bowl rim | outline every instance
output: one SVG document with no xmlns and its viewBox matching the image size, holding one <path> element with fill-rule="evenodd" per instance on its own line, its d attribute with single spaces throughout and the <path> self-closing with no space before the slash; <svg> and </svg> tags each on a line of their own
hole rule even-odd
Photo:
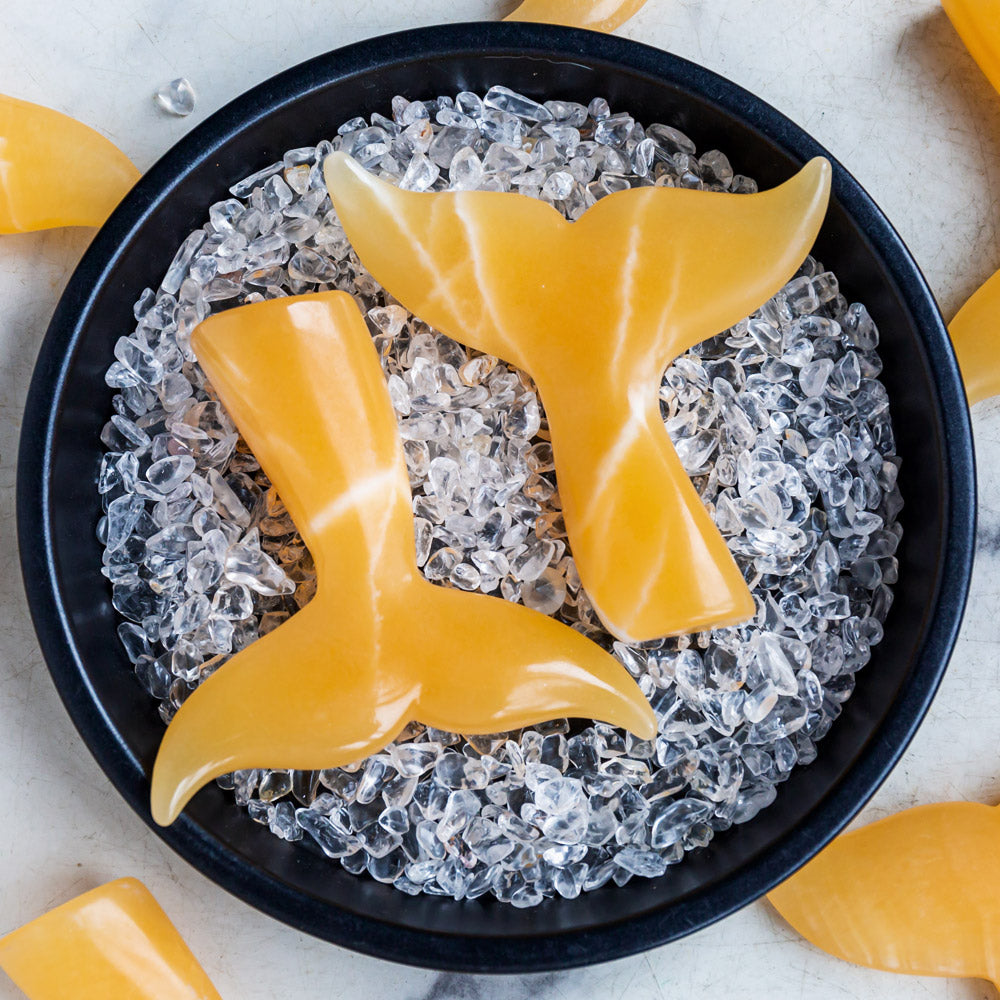
<svg viewBox="0 0 1000 1000">
<path fill-rule="evenodd" d="M 96 235 L 60 299 L 39 352 L 26 403 L 18 457 L 16 511 L 22 575 L 35 630 L 53 681 L 81 737 L 119 792 L 156 834 L 204 875 L 248 903 L 291 926 L 376 957 L 441 969 L 472 972 L 516 972 L 560 969 L 611 960 L 675 940 L 732 913 L 775 887 L 828 843 L 866 803 L 901 756 L 930 705 L 942 677 L 962 619 L 971 572 L 975 532 L 975 467 L 970 418 L 957 363 L 932 293 L 901 238 L 857 181 L 814 139 L 773 107 L 718 74 L 660 49 L 615 36 L 542 24 L 471 22 L 419 28 L 371 38 L 315 57 L 275 76 L 231 101 L 173 146 L 140 180 Z M 183 816 L 170 828 L 156 827 L 148 812 L 148 783 L 140 762 L 119 735 L 92 689 L 73 641 L 58 580 L 52 528 L 50 483 L 54 433 L 69 366 L 99 288 L 114 270 L 120 250 L 185 174 L 251 123 L 339 80 L 387 65 L 402 65 L 471 50 L 490 50 L 532 58 L 582 58 L 643 73 L 691 92 L 759 131 L 784 152 L 803 162 L 821 154 L 834 164 L 834 195 L 858 224 L 881 259 L 924 336 L 941 415 L 946 466 L 943 559 L 924 646 L 911 674 L 862 754 L 806 819 L 761 854 L 752 866 L 667 906 L 599 929 L 528 933 L 489 940 L 404 928 L 303 897 L 296 889 L 247 865 Z"/>
</svg>

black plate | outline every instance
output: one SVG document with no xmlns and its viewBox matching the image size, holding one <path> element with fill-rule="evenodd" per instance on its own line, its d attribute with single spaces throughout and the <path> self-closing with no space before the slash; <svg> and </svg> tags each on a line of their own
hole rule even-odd
<svg viewBox="0 0 1000 1000">
<path fill-rule="evenodd" d="M 235 181 L 276 159 L 288 148 L 314 143 L 352 116 L 387 110 L 392 96 L 430 97 L 502 83 L 533 97 L 587 100 L 599 94 L 644 122 L 665 121 L 682 128 L 704 150 L 716 147 L 728 152 L 736 169 L 771 187 L 812 156 L 829 154 L 795 125 L 749 93 L 697 66 L 652 48 L 610 36 L 540 25 L 482 23 L 429 28 L 376 38 L 309 61 L 253 89 L 197 128 L 153 166 L 97 235 L 62 297 L 40 352 L 24 416 L 18 480 L 18 529 L 27 594 L 42 649 L 68 712 L 99 763 L 131 806 L 162 838 L 211 879 L 263 911 L 309 933 L 379 957 L 439 968 L 484 972 L 536 971 L 599 962 L 679 938 L 754 900 L 801 865 L 841 829 L 886 777 L 921 721 L 945 669 L 966 600 L 974 538 L 974 461 L 967 407 L 953 354 L 935 302 L 906 248 L 876 206 L 848 173 L 835 163 L 834 202 L 815 253 L 838 273 L 846 295 L 866 302 L 882 332 L 882 354 L 903 467 L 900 480 L 906 502 L 899 582 L 885 633 L 842 716 L 820 746 L 818 761 L 793 773 L 771 806 L 750 823 L 727 832 L 659 879 L 607 887 L 573 901 L 553 900 L 527 911 L 485 899 L 467 902 L 404 895 L 388 886 L 352 876 L 304 844 L 286 845 L 255 824 L 214 786 L 200 793 L 174 827 L 153 827 L 148 809 L 149 773 L 164 727 L 120 649 L 94 528 L 101 512 L 93 483 L 101 456 L 100 431 L 110 412 L 110 391 L 102 381 L 116 338 L 133 328 L 132 303 L 144 286 L 157 286 L 178 244 Z"/>
</svg>

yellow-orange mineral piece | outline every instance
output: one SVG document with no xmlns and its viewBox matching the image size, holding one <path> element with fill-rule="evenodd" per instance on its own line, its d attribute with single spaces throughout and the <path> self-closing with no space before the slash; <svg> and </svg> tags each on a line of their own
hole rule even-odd
<svg viewBox="0 0 1000 1000">
<path fill-rule="evenodd" d="M 680 462 L 663 425 L 658 393 L 664 369 L 685 350 L 736 323 L 778 291 L 802 263 L 819 230 L 828 202 L 831 171 L 827 160 L 815 159 L 784 185 L 759 194 L 735 195 L 650 186 L 605 196 L 573 223 L 542 201 L 518 194 L 482 191 L 422 193 L 404 191 L 374 177 L 346 155 L 336 152 L 325 161 L 326 180 L 339 218 L 360 259 L 385 289 L 423 320 L 462 343 L 515 364 L 535 378 L 547 414 L 565 523 L 581 581 L 606 627 L 619 638 L 632 642 L 737 623 L 752 616 L 755 605 L 742 575 Z"/>
<path fill-rule="evenodd" d="M 1000 393 L 1000 272 L 997 272 L 974 293 L 956 315 L 949 326 L 949 332 L 958 360 L 968 399 L 970 405 Z"/>
<path fill-rule="evenodd" d="M 645 6 L 646 0 L 525 0 L 519 7 L 503 20 L 557 24 L 608 32 L 613 31 Z"/>
<path fill-rule="evenodd" d="M 998 92 L 1000 92 L 1000 0 L 942 0 L 942 6 L 970 53 Z"/>
<path fill-rule="evenodd" d="M 0 939 L 0 966 L 31 1000 L 220 1000 L 219 994 L 162 909 L 145 886 L 134 878 L 123 878 L 94 889 L 47 913 Z"/>
<path fill-rule="evenodd" d="M 81 122 L 51 109 L 0 94 L 0 233 L 18 233 L 63 226 L 100 226 L 140 176 L 139 171 L 113 143 Z"/>
<path fill-rule="evenodd" d="M 504 731 L 563 716 L 593 718 L 625 727 L 644 739 L 656 734 L 655 716 L 634 681 L 613 657 L 569 627 L 522 606 L 429 583 L 417 568 L 409 482 L 396 420 L 372 339 L 352 298 L 340 291 L 256 303 L 214 315 L 197 327 L 191 342 L 214 388 L 279 493 L 314 558 L 319 586 L 313 600 L 285 623 L 241 651 L 193 692 L 167 729 L 152 775 L 152 814 L 159 824 L 170 824 L 199 787 L 225 772 L 258 767 L 325 769 L 355 761 L 385 746 L 413 719 L 441 729 L 471 734 Z"/>
<path fill-rule="evenodd" d="M 1000 986 L 1000 808 L 962 802 L 915 807 L 838 838 L 811 862 L 771 893 L 768 899 L 798 932 L 819 948 L 839 958 L 871 968 L 920 975 L 986 979 Z"/>
</svg>

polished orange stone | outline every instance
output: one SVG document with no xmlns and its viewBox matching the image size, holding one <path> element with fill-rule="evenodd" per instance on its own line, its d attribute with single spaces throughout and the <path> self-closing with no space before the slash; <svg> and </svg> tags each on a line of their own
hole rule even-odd
<svg viewBox="0 0 1000 1000">
<path fill-rule="evenodd" d="M 997 272 L 974 293 L 957 314 L 949 326 L 949 333 L 956 353 L 970 405 L 1000 393 L 1000 272 Z"/>
<path fill-rule="evenodd" d="M 991 83 L 1000 93 L 1000 0 L 942 0 L 942 6 L 969 51 Z"/>
<path fill-rule="evenodd" d="M 638 188 L 606 196 L 572 223 L 543 201 L 512 193 L 482 192 L 409 193 L 378 179 L 342 153 L 334 153 L 325 163 L 326 179 L 338 216 L 361 261 L 390 294 L 427 323 L 462 343 L 515 364 L 535 378 L 548 418 L 559 490 L 570 544 L 582 583 L 607 629 L 620 638 L 632 642 L 738 623 L 753 615 L 755 605 L 742 575 L 684 469 L 663 426 L 658 393 L 664 369 L 685 350 L 739 321 L 777 292 L 804 261 L 826 212 L 832 170 L 826 160 L 816 158 L 785 184 L 761 194 L 735 195 L 655 187 Z"/>
<path fill-rule="evenodd" d="M 957 355 L 970 404 L 1000 393 L 1000 275 L 999 271 L 969 299 L 950 324 L 949 330 Z M 971 54 L 994 87 L 1000 93 L 1000 0 L 942 0 L 942 6 Z"/>
<path fill-rule="evenodd" d="M 783 917 L 805 938 L 828 953 L 863 966 L 908 974 L 986 979 L 1000 986 L 1000 807 L 962 802 L 915 807 L 838 838 L 811 862 L 767 896 Z"/>
<path fill-rule="evenodd" d="M 14 233 L 66 226 L 100 226 L 140 176 L 139 171 L 113 143 L 86 125 L 54 110 L 0 94 L 0 233 Z"/>
<path fill-rule="evenodd" d="M 134 878 L 122 878 L 80 895 L 0 939 L 0 966 L 31 1000 L 220 1000 L 219 994 L 163 910 L 145 886 Z"/>
<path fill-rule="evenodd" d="M 558 24 L 609 32 L 621 25 L 645 5 L 646 0 L 525 0 L 519 7 L 503 20 Z"/>
<path fill-rule="evenodd" d="M 384 747 L 411 719 L 452 732 L 476 734 L 510 730 L 564 716 L 590 718 L 625 727 L 646 740 L 656 735 L 655 715 L 622 664 L 588 639 L 553 619 L 502 599 L 435 586 L 417 568 L 409 482 L 395 416 L 370 334 L 351 296 L 339 291 L 250 304 L 212 316 L 193 331 L 193 347 L 214 388 L 279 493 L 314 558 L 318 579 L 317 596 L 296 615 L 234 656 L 192 693 L 169 725 L 156 761 L 152 782 L 152 814 L 158 823 L 170 824 L 199 787 L 223 773 L 248 768 L 324 769 L 356 761 Z"/>
</svg>

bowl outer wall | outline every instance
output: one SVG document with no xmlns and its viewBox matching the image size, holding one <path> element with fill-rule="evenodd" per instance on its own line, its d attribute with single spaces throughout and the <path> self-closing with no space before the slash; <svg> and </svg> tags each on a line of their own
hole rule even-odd
<svg viewBox="0 0 1000 1000">
<path fill-rule="evenodd" d="M 903 463 L 906 532 L 900 553 L 901 581 L 882 643 L 812 766 L 796 769 L 770 808 L 746 825 L 724 833 L 663 876 L 519 911 L 487 899 L 459 903 L 436 897 L 408 897 L 389 887 L 350 875 L 306 845 L 285 845 L 233 808 L 218 788 L 204 789 L 172 828 L 153 825 L 148 808 L 149 774 L 162 730 L 154 706 L 133 678 L 114 634 L 115 620 L 91 527 L 100 513 L 92 484 L 111 395 L 101 381 L 115 338 L 130 331 L 131 303 L 144 283 L 157 284 L 175 248 L 231 183 L 294 146 L 315 141 L 346 118 L 387 104 L 392 90 L 427 97 L 502 82 L 533 95 L 583 97 L 588 86 L 645 120 L 669 120 L 690 132 L 701 150 L 717 143 L 744 173 L 734 133 L 763 187 L 778 182 L 809 157 L 829 154 L 797 126 L 746 91 L 705 69 L 656 49 L 618 38 L 554 26 L 496 23 L 437 26 L 371 39 L 311 60 L 264 83 L 223 108 L 176 145 L 144 176 L 96 236 L 61 298 L 39 354 L 26 407 L 19 456 L 17 508 L 22 570 L 36 632 L 57 688 L 80 734 L 118 790 L 156 833 L 203 873 L 247 902 L 301 930 L 378 957 L 436 968 L 476 972 L 542 971 L 610 960 L 679 938 L 756 899 L 799 867 L 840 830 L 875 791 L 900 756 L 930 704 L 957 636 L 971 572 L 975 526 L 974 460 L 969 416 L 955 359 L 932 294 L 900 238 L 855 180 L 834 161 L 834 203 L 817 252 L 836 268 L 848 294 L 859 288 L 883 330 L 883 354 Z"/>
</svg>

